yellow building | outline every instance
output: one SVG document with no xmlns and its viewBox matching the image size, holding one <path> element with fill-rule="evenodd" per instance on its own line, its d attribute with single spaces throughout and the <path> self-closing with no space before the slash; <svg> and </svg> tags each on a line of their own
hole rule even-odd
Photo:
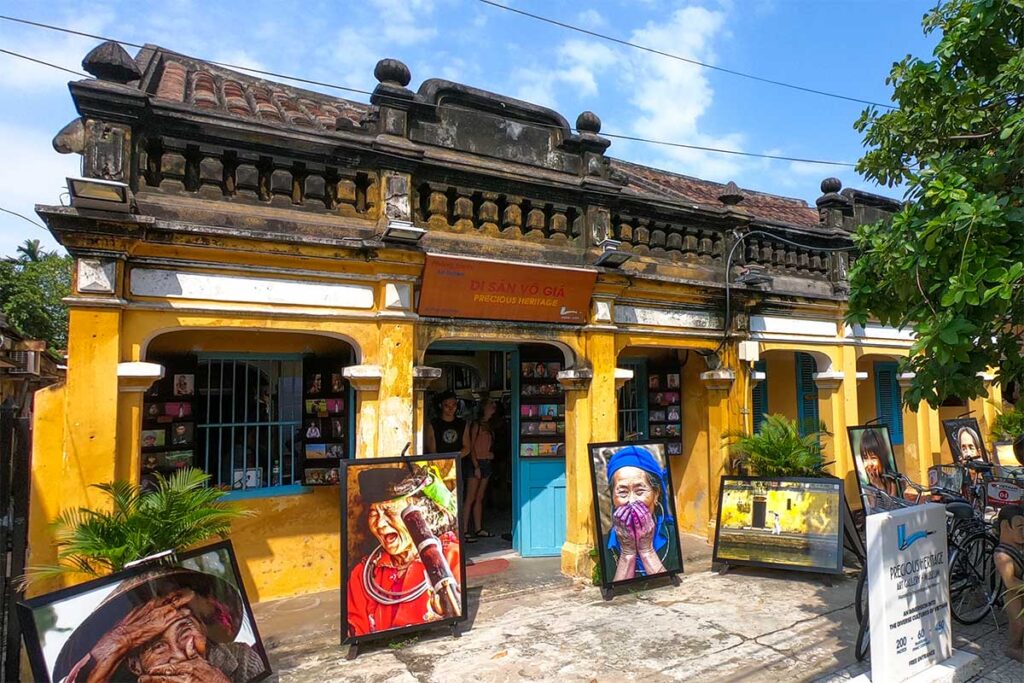
<svg viewBox="0 0 1024 683">
<path fill-rule="evenodd" d="M 127 184 L 78 188 L 72 207 L 39 207 L 38 213 L 76 260 L 66 383 L 38 394 L 31 518 L 31 562 L 53 560 L 47 525 L 64 507 L 99 503 L 89 484 L 123 478 L 139 481 L 152 471 L 192 462 L 257 515 L 236 525 L 232 537 L 251 596 L 261 600 L 338 587 L 340 503 L 331 472 L 331 457 L 380 457 L 421 451 L 436 392 L 452 388 L 468 408 L 485 394 L 498 399 L 506 414 L 504 485 L 494 496 L 508 507 L 514 548 L 524 555 L 561 555 L 564 573 L 589 577 L 594 538 L 588 443 L 640 436 L 668 441 L 682 528 L 710 532 L 726 458 L 722 434 L 746 428 L 767 411 L 822 420 L 837 437 L 828 441 L 829 456 L 854 505 L 856 487 L 845 429 L 897 406 L 899 378 L 887 364 L 910 351 L 907 335 L 878 327 L 844 325 L 846 255 L 854 225 L 892 208 L 892 202 L 825 182 L 817 205 L 681 176 L 610 158 L 597 115 L 583 112 L 573 128 L 558 112 L 452 82 L 428 79 L 413 93 L 405 65 L 385 59 L 374 70 L 379 83 L 368 106 L 261 80 L 149 45 L 134 60 L 107 43 L 85 60 L 95 78 L 70 84 L 80 117 L 56 137 L 57 149 L 83 155 L 83 176 Z M 917 478 L 942 455 L 937 411 L 900 414 L 899 464 Z"/>
</svg>

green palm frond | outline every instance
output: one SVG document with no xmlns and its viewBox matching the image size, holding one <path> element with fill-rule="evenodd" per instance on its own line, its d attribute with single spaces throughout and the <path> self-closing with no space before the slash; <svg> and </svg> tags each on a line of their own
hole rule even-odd
<svg viewBox="0 0 1024 683">
<path fill-rule="evenodd" d="M 118 571 L 129 563 L 166 550 L 180 551 L 214 537 L 226 538 L 234 521 L 252 513 L 227 505 L 221 500 L 225 493 L 208 485 L 209 475 L 197 469 L 184 469 L 166 478 L 158 475 L 155 491 L 143 493 L 138 485 L 123 481 L 92 485 L 109 499 L 110 505 L 100 509 L 78 508 L 63 510 L 51 525 L 58 550 L 56 565 L 30 567 L 21 581 L 23 586 L 40 579 L 71 573 L 99 576 Z"/>
<path fill-rule="evenodd" d="M 825 465 L 821 440 L 823 432 L 812 432 L 802 436 L 796 422 L 781 415 L 770 415 L 765 417 L 757 433 L 731 432 L 726 434 L 735 465 L 743 467 L 762 477 L 803 476 L 821 476 Z"/>
</svg>

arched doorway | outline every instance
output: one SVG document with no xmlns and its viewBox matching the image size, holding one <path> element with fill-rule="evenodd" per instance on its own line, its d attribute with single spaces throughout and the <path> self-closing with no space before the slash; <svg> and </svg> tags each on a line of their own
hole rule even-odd
<svg viewBox="0 0 1024 683">
<path fill-rule="evenodd" d="M 494 459 L 488 468 L 480 525 L 490 536 L 474 537 L 476 523 L 473 510 L 469 510 L 467 555 L 471 557 L 512 550 L 525 557 L 559 556 L 566 538 L 566 473 L 565 458 L 566 398 L 557 374 L 571 366 L 572 354 L 561 344 L 533 342 L 516 343 L 500 342 L 438 341 L 427 346 L 422 363 L 441 370 L 441 375 L 428 386 L 424 398 L 424 451 L 441 450 L 441 434 L 457 425 L 464 435 L 464 448 L 475 448 L 489 441 Z M 486 401 L 497 406 L 489 427 L 480 427 L 481 409 Z M 455 399 L 455 419 L 446 421 L 442 401 Z M 469 457 L 463 458 L 463 480 L 474 476 Z"/>
</svg>

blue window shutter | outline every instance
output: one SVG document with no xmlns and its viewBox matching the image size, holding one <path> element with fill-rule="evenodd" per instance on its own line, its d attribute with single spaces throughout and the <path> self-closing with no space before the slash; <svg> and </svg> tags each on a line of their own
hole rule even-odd
<svg viewBox="0 0 1024 683">
<path fill-rule="evenodd" d="M 753 389 L 752 394 L 753 431 L 756 433 L 760 431 L 761 424 L 768 413 L 768 382 L 766 370 L 767 366 L 765 361 L 762 360 L 755 363 L 754 368 L 756 372 L 765 373 L 765 378 L 756 384 Z"/>
<path fill-rule="evenodd" d="M 816 371 L 816 362 L 810 354 L 802 353 L 796 353 L 796 372 L 798 427 L 802 436 L 820 429 L 820 420 L 818 408 L 818 391 L 813 376 Z"/>
<path fill-rule="evenodd" d="M 897 372 L 897 362 L 876 362 L 874 366 L 877 414 L 880 422 L 888 426 L 893 445 L 903 445 L 903 426 L 902 401 Z"/>
</svg>

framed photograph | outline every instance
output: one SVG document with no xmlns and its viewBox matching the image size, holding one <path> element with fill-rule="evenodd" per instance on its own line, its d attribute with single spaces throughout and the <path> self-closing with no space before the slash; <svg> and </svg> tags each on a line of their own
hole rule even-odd
<svg viewBox="0 0 1024 683">
<path fill-rule="evenodd" d="M 678 389 L 680 386 L 680 374 L 676 373 L 671 373 L 666 376 L 666 388 L 671 389 Z"/>
<path fill-rule="evenodd" d="M 660 410 L 653 410 L 649 412 L 649 422 L 664 422 L 666 419 L 666 411 L 658 409 Z"/>
<path fill-rule="evenodd" d="M 34 680 L 48 683 L 96 681 L 126 681 L 167 679 L 253 682 L 263 680 L 272 674 L 230 542 L 225 541 L 179 554 L 174 561 L 131 569 L 21 602 L 17 608 Z M 185 642 L 192 645 L 182 648 L 167 645 Z M 132 638 L 137 633 L 146 633 L 146 637 Z"/>
<path fill-rule="evenodd" d="M 534 418 L 538 417 L 538 409 L 539 407 L 535 404 L 529 404 L 525 405 L 520 405 L 520 413 L 522 418 Z"/>
<path fill-rule="evenodd" d="M 540 417 L 547 419 L 556 419 L 559 415 L 557 404 L 542 404 L 540 407 Z"/>
<path fill-rule="evenodd" d="M 166 430 L 161 428 L 162 429 L 156 429 L 142 430 L 141 435 L 141 448 L 149 448 L 162 447 L 166 445 Z"/>
<path fill-rule="evenodd" d="M 330 418 L 331 432 L 331 438 L 340 439 L 344 437 L 345 429 L 345 422 L 343 418 L 337 417 Z"/>
<path fill-rule="evenodd" d="M 164 414 L 162 408 L 162 404 L 158 403 L 151 403 L 146 406 L 145 410 L 146 416 L 149 419 L 158 418 Z"/>
<path fill-rule="evenodd" d="M 650 426 L 651 437 L 660 437 L 665 435 L 665 426 L 661 424 L 654 424 Z"/>
<path fill-rule="evenodd" d="M 323 443 L 305 443 L 304 450 L 305 457 L 314 459 L 327 457 L 327 446 Z"/>
<path fill-rule="evenodd" d="M 345 389 L 345 382 L 343 374 L 341 372 L 331 373 L 331 393 L 342 393 Z"/>
<path fill-rule="evenodd" d="M 666 405 L 664 393 L 660 392 L 649 394 L 649 401 L 650 405 L 660 407 Z"/>
<path fill-rule="evenodd" d="M 555 422 L 556 432 L 557 434 L 561 435 L 565 433 L 565 422 L 557 422 L 556 424 Z"/>
<path fill-rule="evenodd" d="M 326 456 L 330 458 L 345 458 L 344 447 L 341 443 L 332 443 L 327 445 L 326 450 Z"/>
<path fill-rule="evenodd" d="M 547 365 L 547 377 L 551 379 L 557 379 L 558 374 L 561 370 L 561 363 L 557 362 L 549 362 Z"/>
<path fill-rule="evenodd" d="M 306 389 L 306 395 L 319 395 L 323 391 L 322 373 L 314 373 L 307 376 Z"/>
<path fill-rule="evenodd" d="M 841 480 L 832 478 L 768 478 L 723 476 L 721 482 L 713 562 L 834 574 L 842 573 L 844 500 Z"/>
<path fill-rule="evenodd" d="M 177 418 L 178 419 L 189 417 L 192 415 L 192 406 L 190 402 L 170 402 L 164 404 L 164 414 L 173 419 Z"/>
<path fill-rule="evenodd" d="M 326 399 L 326 412 L 330 414 L 338 414 L 344 412 L 344 400 L 340 398 L 333 398 L 329 399 Z"/>
<path fill-rule="evenodd" d="M 534 363 L 521 363 L 521 376 L 525 378 L 534 378 Z"/>
<path fill-rule="evenodd" d="M 315 418 L 311 419 L 307 418 L 304 422 L 303 431 L 304 438 L 308 441 L 321 441 L 324 437 L 322 427 L 321 420 Z"/>
<path fill-rule="evenodd" d="M 674 455 L 681 455 L 682 451 L 682 446 L 681 442 L 677 441 L 669 441 L 666 445 L 667 454 L 671 456 Z"/>
<path fill-rule="evenodd" d="M 520 427 L 520 433 L 524 435 L 535 435 L 539 433 L 539 422 L 521 422 Z"/>
<path fill-rule="evenodd" d="M 520 443 L 520 457 L 532 457 L 540 455 L 539 451 L 539 447 L 545 444 L 529 443 Z"/>
<path fill-rule="evenodd" d="M 191 445 L 194 440 L 194 423 L 190 422 L 180 422 L 172 425 L 170 429 L 171 441 L 171 446 L 184 446 Z"/>
<path fill-rule="evenodd" d="M 305 414 L 310 415 L 324 417 L 328 415 L 327 400 L 325 399 L 307 399 L 305 402 Z"/>
<path fill-rule="evenodd" d="M 975 418 L 956 418 L 958 419 L 943 420 L 942 424 L 952 456 L 954 462 L 960 464 L 967 460 L 981 460 L 989 463 L 989 457 L 983 440 L 978 422 Z"/>
<path fill-rule="evenodd" d="M 546 421 L 538 423 L 539 433 L 542 434 L 553 434 L 557 433 L 557 427 L 556 422 Z"/>
<path fill-rule="evenodd" d="M 383 636 L 389 637 L 464 620 L 467 614 L 466 573 L 459 532 L 462 482 L 458 453 L 407 458 L 354 459 L 341 462 L 341 611 L 343 642 L 355 642 Z M 388 578 L 399 563 L 408 568 L 397 583 Z"/>
<path fill-rule="evenodd" d="M 965 481 L 964 474 L 964 470 L 954 465 L 943 465 L 934 465 L 928 468 L 928 485 L 932 488 L 938 487 L 957 494 L 962 494 Z"/>
<path fill-rule="evenodd" d="M 258 488 L 262 487 L 262 481 L 263 467 L 249 467 L 251 468 L 233 469 L 232 489 L 245 489 Z"/>
<path fill-rule="evenodd" d="M 590 444 L 591 476 L 602 585 L 608 587 L 684 571 L 679 539 L 679 532 L 674 512 L 674 492 L 669 464 L 663 442 L 619 442 Z"/>
<path fill-rule="evenodd" d="M 169 474 L 177 469 L 181 469 L 191 466 L 193 459 L 193 451 L 168 451 L 170 452 L 152 453 L 148 453 L 143 456 L 142 461 L 142 471 L 145 473 L 154 473 Z"/>
<path fill-rule="evenodd" d="M 858 486 L 866 514 L 872 514 L 881 510 L 873 492 L 867 486 L 880 490 L 898 499 L 903 495 L 902 488 L 899 483 L 882 475 L 896 476 L 898 471 L 887 425 L 874 424 L 863 426 L 854 426 L 847 429 L 857 474 Z"/>
<path fill-rule="evenodd" d="M 175 374 L 173 377 L 173 396 L 189 397 L 194 395 L 194 374 Z"/>
<path fill-rule="evenodd" d="M 661 388 L 660 383 L 660 378 L 657 374 L 653 374 L 648 377 L 648 389 L 651 391 L 657 391 Z"/>
<path fill-rule="evenodd" d="M 670 406 L 667 410 L 666 420 L 670 422 L 680 422 L 681 417 L 680 406 Z"/>
<path fill-rule="evenodd" d="M 305 473 L 305 484 L 310 485 L 334 485 L 339 484 L 340 480 L 338 468 L 306 468 Z"/>
<path fill-rule="evenodd" d="M 679 424 L 666 424 L 665 427 L 665 435 L 668 436 L 677 437 L 681 435 L 681 430 Z"/>
</svg>

